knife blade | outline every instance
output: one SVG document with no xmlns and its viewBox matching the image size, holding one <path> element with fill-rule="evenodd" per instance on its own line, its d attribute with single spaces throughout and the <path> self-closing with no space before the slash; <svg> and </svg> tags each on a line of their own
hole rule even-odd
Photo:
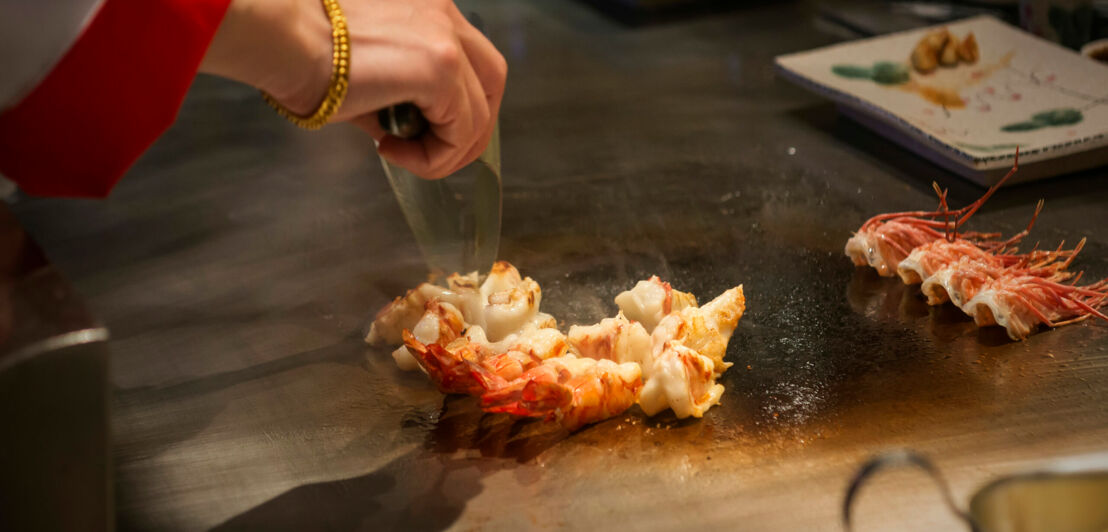
<svg viewBox="0 0 1108 532">
<path fill-rule="evenodd" d="M 498 124 L 488 145 L 478 159 L 451 175 L 439 180 L 424 179 L 379 157 L 387 178 L 432 275 L 439 276 L 454 273 L 485 272 L 491 267 L 498 254 L 502 207 L 502 188 L 500 158 L 499 129 Z M 428 125 L 416 105 L 404 103 L 379 111 L 378 117 L 381 127 L 393 135 L 409 140 L 426 133 Z"/>
</svg>

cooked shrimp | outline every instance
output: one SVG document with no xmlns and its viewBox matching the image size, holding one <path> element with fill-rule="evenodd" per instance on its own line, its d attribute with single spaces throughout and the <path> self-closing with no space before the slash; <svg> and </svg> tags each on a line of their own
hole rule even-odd
<svg viewBox="0 0 1108 532">
<path fill-rule="evenodd" d="M 929 242 L 919 246 L 912 250 L 907 257 L 897 265 L 897 273 L 905 284 L 919 284 L 928 279 L 943 267 L 963 259 L 967 259 L 988 264 L 995 264 L 999 258 L 970 241 L 961 239 L 951 242 L 944 239 Z"/>
<path fill-rule="evenodd" d="M 707 409 L 718 403 L 725 388 L 715 380 L 733 363 L 723 361 L 729 339 L 745 309 L 745 298 L 741 285 L 726 291 L 702 307 L 685 309 L 666 316 L 655 329 L 652 335 L 652 355 L 649 366 L 644 366 L 645 387 L 640 398 L 640 406 L 647 415 L 653 415 L 667 408 L 672 409 L 677 418 L 701 417 Z"/>
<path fill-rule="evenodd" d="M 1072 250 L 1059 249 L 1052 252 L 1034 251 L 1025 255 L 973 256 L 965 256 L 939 268 L 922 282 L 921 291 L 927 298 L 928 305 L 938 305 L 949 301 L 965 311 L 964 304 L 974 297 L 987 282 L 1003 277 L 1024 275 L 1038 277 L 1058 282 L 1068 280 L 1074 276 L 1065 270 L 1080 251 L 1085 243 L 1084 239 Z"/>
<path fill-rule="evenodd" d="M 652 338 L 653 359 L 657 359 L 667 342 L 679 342 L 711 360 L 714 373 L 719 375 L 733 364 L 723 360 L 730 337 L 745 310 L 745 300 L 742 284 L 726 291 L 702 307 L 690 307 L 670 314 L 663 319 L 654 330 Z M 649 379 L 653 369 L 648 370 L 644 368 L 644 373 Z"/>
<path fill-rule="evenodd" d="M 1010 249 L 1024 237 L 1029 234 L 1043 208 L 1043 201 L 1040 200 L 1028 225 L 1025 229 L 1005 241 L 984 246 L 978 243 L 959 237 L 954 230 L 943 239 L 929 242 L 915 248 L 897 266 L 897 273 L 905 284 L 921 284 L 940 269 L 961 259 L 966 258 L 999 268 L 1018 263 L 1022 257 L 1001 252 Z M 936 184 L 936 189 L 940 196 L 940 206 L 945 207 L 946 191 L 939 191 Z"/>
<path fill-rule="evenodd" d="M 492 341 L 498 341 L 534 321 L 549 322 L 553 319 L 548 315 L 540 313 L 541 289 L 531 277 L 523 278 L 515 267 L 503 260 L 494 264 L 483 283 L 478 284 L 478 277 L 475 272 L 468 275 L 454 274 L 447 278 L 447 288 L 425 282 L 384 307 L 377 315 L 366 338 L 367 343 L 401 344 L 403 330 L 412 329 L 424 314 L 427 302 L 434 299 L 451 305 L 460 311 L 466 324 L 481 326 Z"/>
<path fill-rule="evenodd" d="M 614 318 L 606 318 L 597 324 L 586 326 L 575 325 L 570 328 L 567 337 L 570 346 L 577 355 L 588 358 L 612 360 L 619 363 L 632 362 L 647 367 L 651 359 L 651 336 L 640 322 L 628 320 L 622 311 Z"/>
<path fill-rule="evenodd" d="M 499 360 L 491 360 L 492 353 L 482 346 L 462 339 L 445 346 L 437 344 L 424 344 L 415 339 L 410 332 L 404 331 L 405 346 L 442 393 L 451 394 L 479 395 L 483 391 L 471 374 L 471 362 L 493 365 L 493 371 L 504 369 L 511 375 L 510 359 L 503 364 L 498 364 Z"/>
<path fill-rule="evenodd" d="M 570 430 L 619 414 L 638 401 L 646 376 L 655 375 L 642 406 L 650 416 L 671 407 L 678 417 L 700 416 L 720 399 L 724 387 L 715 381 L 731 364 L 723 361 L 728 341 L 746 307 L 741 285 L 728 290 L 701 308 L 692 295 L 675 290 L 655 276 L 616 297 L 620 307 L 641 319 L 633 320 L 623 312 L 594 325 L 571 327 L 568 337 L 557 330 L 554 318 L 538 310 L 542 292 L 536 283 L 507 263 L 500 262 L 482 283 L 476 274 L 449 276 L 446 288 L 425 283 L 389 304 L 378 316 L 368 340 L 389 340 L 397 328 L 404 345 L 393 354 L 401 368 L 421 368 L 443 393 L 481 395 L 485 410 L 556 420 Z"/>
<path fill-rule="evenodd" d="M 646 414 L 652 415 L 671 407 L 678 418 L 702 416 L 704 411 L 717 403 L 724 389 L 715 379 L 733 364 L 723 361 L 729 339 L 745 309 L 745 299 L 741 285 L 725 292 L 702 307 L 687 307 L 670 313 L 662 318 L 648 338 L 640 323 L 628 321 L 622 312 L 615 318 L 608 318 L 595 325 L 571 328 L 569 338 L 573 350 L 582 356 L 626 362 L 635 362 L 640 365 L 645 385 L 639 402 Z"/>
<path fill-rule="evenodd" d="M 413 328 L 425 313 L 427 302 L 440 296 L 445 292 L 444 288 L 428 283 L 423 283 L 415 288 L 410 290 L 403 296 L 395 299 L 379 311 L 365 339 L 366 343 L 377 344 L 387 343 L 395 345 L 402 343 L 402 330 Z"/>
<path fill-rule="evenodd" d="M 631 290 L 625 291 L 616 296 L 615 301 L 622 312 L 629 320 L 640 322 L 648 334 L 652 332 L 655 327 L 664 317 L 672 312 L 681 310 L 685 308 L 697 306 L 696 298 L 692 294 L 673 290 L 670 284 L 662 281 L 659 277 L 653 276 L 647 280 L 639 281 Z"/>
<path fill-rule="evenodd" d="M 858 266 L 873 266 L 881 276 L 891 277 L 897 274 L 897 266 L 917 247 L 946 237 L 952 232 L 956 235 L 959 227 L 971 217 L 999 187 L 1014 175 L 1018 167 L 1018 149 L 1015 162 L 1011 171 L 993 186 L 980 198 L 966 207 L 952 211 L 945 208 L 945 194 L 940 196 L 940 209 L 933 211 L 915 211 L 881 214 L 868 219 L 847 242 L 844 252 Z M 963 237 L 969 240 L 987 240 L 998 235 L 981 233 L 963 233 Z"/>
<path fill-rule="evenodd" d="M 539 344 L 517 344 L 502 352 L 495 351 L 487 345 L 461 337 L 445 345 L 436 343 L 424 344 L 406 330 L 404 336 L 405 346 L 441 392 L 449 394 L 479 395 L 485 391 L 474 374 L 474 368 L 478 367 L 492 375 L 508 380 L 518 378 L 526 371 L 540 364 L 546 357 L 563 355 L 566 349 L 564 341 Z M 546 329 L 536 331 L 552 331 Z"/>
<path fill-rule="evenodd" d="M 432 299 L 426 303 L 424 314 L 412 328 L 411 332 L 414 338 L 424 344 L 440 343 L 444 345 L 451 342 L 463 334 L 466 328 L 461 312 L 451 304 Z M 406 346 L 402 345 L 391 354 L 399 369 L 407 371 L 417 370 L 421 367 Z"/>
<path fill-rule="evenodd" d="M 1004 327 L 1012 340 L 1025 339 L 1038 324 L 1054 327 L 1095 316 L 1108 321 L 1108 317 L 1097 310 L 1108 302 L 1108 279 L 1083 287 L 1063 284 L 1037 276 L 1027 275 L 1002 276 L 987 283 L 962 308 L 973 317 L 978 326 L 998 325 Z"/>
<path fill-rule="evenodd" d="M 482 397 L 482 408 L 488 412 L 503 413 L 529 417 L 538 417 L 557 422 L 570 431 L 618 415 L 635 403 L 642 388 L 641 370 L 637 364 L 630 363 L 618 364 L 609 360 L 601 360 L 564 356 L 550 359 L 528 370 L 519 378 L 508 380 L 480 365 L 472 365 L 474 374 L 485 391 Z"/>
<path fill-rule="evenodd" d="M 724 389 L 723 385 L 716 383 L 715 365 L 713 360 L 678 342 L 668 341 L 663 343 L 654 358 L 651 374 L 647 380 L 639 398 L 640 407 L 648 416 L 652 416 L 668 408 L 672 409 L 677 418 L 692 417 L 700 418 L 708 408 L 718 403 Z"/>
<path fill-rule="evenodd" d="M 480 288 L 480 294 L 485 305 L 480 316 L 472 316 L 468 323 L 483 326 L 490 340 L 496 341 L 521 328 L 537 315 L 541 299 L 541 290 L 537 282 L 529 277 L 522 278 L 518 270 L 508 262 L 498 261 L 493 266 L 486 280 Z"/>
<path fill-rule="evenodd" d="M 472 326 L 463 333 L 467 341 L 481 345 L 496 353 L 505 353 L 511 351 L 521 352 L 539 360 L 557 357 L 566 354 L 569 347 L 566 336 L 548 323 L 539 323 L 531 322 L 520 331 L 512 334 L 497 342 L 489 342 L 483 329 L 478 326 Z"/>
<path fill-rule="evenodd" d="M 942 238 L 942 233 L 936 229 L 935 221 L 906 217 L 902 219 L 895 219 L 872 225 L 868 222 L 848 240 L 844 251 L 857 267 L 868 265 L 876 269 L 879 275 L 889 277 L 894 275 L 896 266 L 910 254 L 911 250 L 919 246 Z"/>
<path fill-rule="evenodd" d="M 1002 269 L 988 260 L 971 257 L 963 257 L 939 268 L 926 278 L 921 285 L 921 292 L 926 296 L 928 305 L 940 305 L 948 301 L 959 307 L 976 294 L 984 284 L 993 279 L 1002 275 Z"/>
</svg>

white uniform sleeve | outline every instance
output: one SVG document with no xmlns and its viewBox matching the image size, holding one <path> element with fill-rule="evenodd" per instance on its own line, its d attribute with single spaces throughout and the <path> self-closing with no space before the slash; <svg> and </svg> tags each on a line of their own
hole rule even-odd
<svg viewBox="0 0 1108 532">
<path fill-rule="evenodd" d="M 44 78 L 72 45 L 98 10 L 104 0 L 0 0 L 0 62 L 4 71 L 0 78 L 0 112 L 14 106 Z"/>
</svg>

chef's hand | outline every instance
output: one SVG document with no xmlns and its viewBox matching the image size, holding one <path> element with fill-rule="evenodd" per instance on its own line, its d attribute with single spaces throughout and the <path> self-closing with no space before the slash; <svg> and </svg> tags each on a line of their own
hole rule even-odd
<svg viewBox="0 0 1108 532">
<path fill-rule="evenodd" d="M 378 152 L 388 160 L 428 179 L 443 178 L 474 160 L 484 150 L 494 130 L 508 70 L 504 58 L 486 38 L 466 20 L 451 0 L 339 0 L 347 19 L 351 43 L 350 85 L 346 99 L 331 121 L 348 121 L 362 127 L 379 142 Z M 326 94 L 331 74 L 332 47 L 331 25 L 319 0 L 233 0 L 201 66 L 201 70 L 247 83 L 265 91 L 294 112 L 304 115 L 312 113 Z M 431 129 L 416 140 L 403 140 L 389 135 L 377 124 L 376 111 L 406 101 L 419 106 Z"/>
</svg>

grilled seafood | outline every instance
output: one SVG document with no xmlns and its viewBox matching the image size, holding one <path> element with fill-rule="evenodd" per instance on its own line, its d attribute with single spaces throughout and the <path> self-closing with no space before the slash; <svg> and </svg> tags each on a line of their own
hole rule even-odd
<svg viewBox="0 0 1108 532">
<path fill-rule="evenodd" d="M 621 311 L 616 317 L 603 319 L 597 324 L 586 326 L 575 325 L 570 328 L 567 337 L 570 346 L 575 354 L 587 358 L 612 360 L 619 363 L 632 362 L 647 367 L 651 359 L 651 336 L 640 322 L 629 320 Z"/>
<path fill-rule="evenodd" d="M 656 275 L 647 280 L 639 281 L 631 290 L 625 291 L 616 296 L 615 302 L 622 312 L 629 319 L 641 323 L 648 333 L 652 332 L 661 319 L 675 311 L 697 306 L 696 297 L 688 293 L 673 290 L 669 283 L 661 281 Z"/>
<path fill-rule="evenodd" d="M 994 241 L 995 234 L 959 234 L 958 229 L 998 187 L 1011 177 L 1018 168 L 1018 149 L 1016 163 L 1008 174 L 977 201 L 962 209 L 950 211 L 946 203 L 947 192 L 934 185 L 939 198 L 939 209 L 931 212 L 897 213 L 874 216 L 846 244 L 846 253 L 856 265 L 871 264 L 882 275 L 888 275 L 889 265 L 896 263 L 896 272 L 905 284 L 918 284 L 929 305 L 937 305 L 949 301 L 971 316 L 979 327 L 998 325 L 1005 328 L 1009 337 L 1016 341 L 1024 339 L 1040 324 L 1053 327 L 1086 319 L 1093 316 L 1108 320 L 1099 309 L 1108 303 L 1108 279 L 1084 286 L 1075 285 L 1082 274 L 1066 271 L 1086 242 L 1083 238 L 1073 250 L 1064 250 L 1064 243 L 1053 251 L 1033 251 L 1018 255 L 1014 245 L 1028 235 L 1043 207 L 1040 200 L 1027 228 L 1004 241 Z"/>
<path fill-rule="evenodd" d="M 660 320 L 650 336 L 646 336 L 644 327 L 627 319 L 622 312 L 614 318 L 608 318 L 595 325 L 571 328 L 568 338 L 573 351 L 581 356 L 640 364 L 645 385 L 639 403 L 646 415 L 654 415 L 670 407 L 678 418 L 701 417 L 706 410 L 719 401 L 724 389 L 715 379 L 733 364 L 723 361 L 729 339 L 745 309 L 745 301 L 742 286 L 728 290 L 702 307 L 690 306 L 671 312 Z M 653 277 L 650 282 L 661 283 Z"/>
<path fill-rule="evenodd" d="M 995 265 L 986 260 L 979 260 L 972 257 L 964 257 L 940 268 L 921 282 L 921 292 L 926 296 L 928 305 L 940 305 L 949 301 L 960 308 L 964 302 L 970 298 L 989 280 L 1002 275 L 1002 270 Z"/>
<path fill-rule="evenodd" d="M 910 254 L 897 265 L 897 274 L 905 284 L 920 284 L 931 277 L 939 270 L 960 260 L 968 259 L 990 265 L 1000 266 L 998 257 L 971 242 L 961 239 L 952 242 L 942 239 L 926 243 L 912 250 Z"/>
<path fill-rule="evenodd" d="M 523 278 L 515 267 L 503 260 L 494 264 L 486 280 L 479 289 L 484 304 L 483 313 L 473 316 L 469 323 L 483 326 L 490 340 L 496 341 L 521 328 L 537 315 L 541 299 L 541 290 L 538 284 L 529 277 Z"/>
<path fill-rule="evenodd" d="M 401 369 L 422 369 L 443 393 L 481 396 L 484 410 L 555 420 L 570 430 L 614 416 L 638 401 L 649 416 L 671 408 L 677 417 L 700 416 L 718 401 L 725 388 L 715 380 L 732 364 L 723 361 L 729 339 L 746 307 L 741 285 L 731 289 L 699 308 L 693 295 L 675 290 L 655 275 L 615 298 L 622 311 L 594 325 L 570 327 L 568 336 L 560 332 L 553 317 L 538 310 L 541 294 L 538 285 L 507 263 L 499 263 L 482 283 L 476 274 L 449 276 L 446 288 L 425 283 L 389 304 L 378 314 L 367 341 L 388 341 L 399 327 L 403 345 L 392 354 Z M 499 327 L 493 335 L 489 327 Z"/>
<path fill-rule="evenodd" d="M 484 282 L 478 285 L 478 277 L 476 272 L 466 275 L 454 274 L 448 277 L 446 289 L 426 282 L 390 303 L 379 312 L 366 338 L 367 343 L 398 344 L 402 342 L 402 330 L 413 328 L 423 315 L 427 302 L 435 299 L 452 305 L 460 311 L 466 324 L 482 326 L 491 340 L 498 341 L 535 319 L 548 320 L 549 316 L 538 316 L 538 310 L 541 300 L 541 290 L 536 282 L 529 277 L 523 278 L 515 267 L 503 260 L 494 264 Z"/>
<path fill-rule="evenodd" d="M 466 325 L 461 312 L 452 305 L 436 299 L 432 299 L 425 304 L 425 311 L 423 315 L 411 329 L 411 336 L 422 344 L 449 343 L 461 336 L 466 329 Z M 418 362 L 406 346 L 402 345 L 391 354 L 399 369 L 411 371 L 421 368 Z"/>
<path fill-rule="evenodd" d="M 978 326 L 998 325 L 1004 327 L 1012 341 L 1026 338 L 1038 324 L 1053 327 L 1086 319 L 1092 315 L 1108 321 L 1108 317 L 1097 310 L 1108 302 L 1108 280 L 1081 287 L 1063 284 L 1037 276 L 1027 275 L 1003 276 L 988 282 L 962 307 L 973 318 Z"/>
<path fill-rule="evenodd" d="M 897 265 L 897 274 L 905 284 L 919 284 L 933 275 L 940 269 L 961 259 L 967 258 L 998 268 L 1018 263 L 1023 257 L 1001 252 L 1010 249 L 1024 237 L 1029 234 L 1043 208 L 1043 201 L 1040 200 L 1028 225 L 1024 230 L 1004 241 L 983 247 L 974 242 L 960 238 L 954 230 L 943 239 L 930 242 L 913 249 L 910 254 Z M 935 186 L 940 198 L 940 207 L 945 208 L 946 191 L 941 191 Z"/>
<path fill-rule="evenodd" d="M 1034 276 L 1058 282 L 1065 281 L 1075 276 L 1065 270 L 1084 246 L 1085 238 L 1072 250 L 1063 250 L 1061 246 L 1054 252 L 1034 251 L 1025 255 L 975 256 L 966 256 L 960 257 L 936 270 L 921 283 L 921 291 L 927 298 L 928 305 L 938 305 L 950 301 L 955 305 L 964 310 L 964 304 L 969 300 L 989 281 L 1007 276 L 1024 275 Z"/>
<path fill-rule="evenodd" d="M 479 365 L 493 372 L 504 372 L 510 379 L 523 373 L 523 364 L 535 365 L 538 361 L 520 360 L 505 354 L 498 356 L 479 344 L 471 343 L 463 339 L 444 346 L 436 343 L 422 344 L 410 332 L 404 331 L 405 346 L 442 393 L 449 394 L 480 395 L 484 391 L 472 374 L 472 365 Z"/>
<path fill-rule="evenodd" d="M 655 360 L 659 356 L 666 342 L 679 342 L 711 360 L 714 374 L 718 376 L 733 364 L 723 361 L 729 339 L 745 310 L 745 298 L 742 285 L 726 291 L 702 307 L 690 307 L 666 316 L 655 329 L 652 335 L 652 343 Z M 648 377 L 654 373 L 652 369 L 646 372 Z"/>
<path fill-rule="evenodd" d="M 676 341 L 667 341 L 658 347 L 660 352 L 654 357 L 651 375 L 647 380 L 639 399 L 640 408 L 650 417 L 668 408 L 672 409 L 677 419 L 691 416 L 699 418 L 709 408 L 718 403 L 724 389 L 723 385 L 716 383 L 716 366 L 711 359 Z"/>
<path fill-rule="evenodd" d="M 745 309 L 745 298 L 741 285 L 726 291 L 702 307 L 691 307 L 664 317 L 652 335 L 652 359 L 643 366 L 645 385 L 639 400 L 640 405 L 646 415 L 653 415 L 667 408 L 672 409 L 677 418 L 701 417 L 707 409 L 718 403 L 725 387 L 715 381 L 732 363 L 723 361 L 729 339 Z"/>
<path fill-rule="evenodd" d="M 933 221 L 905 216 L 903 219 L 892 219 L 879 224 L 865 224 L 846 244 L 845 252 L 858 267 L 868 265 L 876 269 L 879 275 L 887 277 L 892 276 L 896 265 L 906 257 L 916 247 L 941 238 L 941 233 L 937 230 Z"/>
<path fill-rule="evenodd" d="M 551 358 L 565 354 L 568 349 L 566 336 L 557 329 L 552 321 L 532 321 L 527 324 L 519 332 L 511 334 L 498 342 L 490 342 L 481 326 L 472 326 L 464 331 L 463 336 L 467 341 L 478 344 L 494 352 L 504 352 L 513 350 L 531 354 L 541 359 Z"/>
<path fill-rule="evenodd" d="M 601 360 L 564 356 L 550 359 L 528 370 L 516 379 L 506 379 L 482 366 L 473 365 L 473 373 L 485 391 L 482 396 L 482 408 L 488 412 L 505 413 L 521 416 L 542 418 L 559 423 L 569 431 L 618 415 L 635 403 L 642 388 L 641 370 L 637 364 L 627 363 L 619 364 L 605 358 Z"/>
<path fill-rule="evenodd" d="M 1107 280 L 1084 287 L 1060 284 L 1080 276 L 1066 270 L 1085 244 L 1084 238 L 1073 250 L 1037 251 L 1022 255 L 963 256 L 939 268 L 922 282 L 921 290 L 932 306 L 949 301 L 973 318 L 979 327 L 995 325 L 1005 327 L 1010 338 L 1017 341 L 1025 338 L 1040 324 L 1053 327 L 1085 319 L 1091 316 L 1104 317 L 1098 310 L 1108 298 Z"/>
<path fill-rule="evenodd" d="M 876 269 L 879 275 L 887 277 L 897 275 L 897 267 L 915 248 L 931 242 L 958 234 L 958 229 L 1018 170 L 1018 149 L 1015 166 L 1007 174 L 976 201 L 960 209 L 950 210 L 946 208 L 945 193 L 940 194 L 940 209 L 933 211 L 915 211 L 881 214 L 868 219 L 847 242 L 844 252 L 858 266 L 870 266 Z M 974 243 L 984 243 L 999 235 L 992 233 L 983 233 L 965 232 L 961 237 Z"/>
<path fill-rule="evenodd" d="M 467 335 L 457 338 L 446 344 L 435 343 L 423 344 L 409 331 L 404 331 L 405 347 L 431 379 L 443 393 L 452 394 L 479 395 L 485 391 L 474 374 L 475 368 L 480 368 L 488 373 L 507 380 L 518 378 L 526 371 L 540 364 L 545 360 L 565 355 L 567 346 L 563 335 L 555 329 L 534 328 L 520 335 L 509 344 L 495 347 L 483 341 L 485 333 L 475 326 L 476 331 L 467 331 Z"/>
<path fill-rule="evenodd" d="M 526 344 L 537 342 L 562 342 L 564 351 L 565 338 L 556 328 L 556 323 L 550 314 L 538 312 L 517 331 L 509 334 L 497 342 L 489 341 L 485 332 L 481 326 L 467 324 L 462 313 L 453 305 L 434 298 L 425 303 L 425 312 L 410 330 L 414 338 L 424 344 L 436 343 L 444 345 L 463 335 L 470 340 L 478 343 L 495 352 L 504 352 L 510 348 L 534 350 Z M 422 368 L 406 346 L 402 345 L 391 354 L 399 368 L 406 371 L 412 371 Z"/>
<path fill-rule="evenodd" d="M 369 344 L 401 344 L 403 340 L 401 334 L 403 330 L 413 328 L 425 313 L 427 303 L 431 300 L 443 295 L 447 290 L 429 283 L 423 283 L 415 288 L 410 290 L 403 297 L 398 297 L 379 311 L 365 340 Z"/>
</svg>

